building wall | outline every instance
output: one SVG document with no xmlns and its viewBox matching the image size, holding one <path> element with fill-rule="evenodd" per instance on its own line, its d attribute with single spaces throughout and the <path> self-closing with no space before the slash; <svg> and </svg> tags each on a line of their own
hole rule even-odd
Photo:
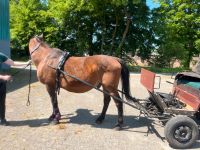
<svg viewBox="0 0 200 150">
<path fill-rule="evenodd" d="M 0 51 L 5 53 L 6 55 L 10 56 L 10 40 L 9 23 L 9 0 L 0 0 Z"/>
<path fill-rule="evenodd" d="M 9 0 L 0 0 L 0 52 L 2 52 L 8 56 L 10 57 L 10 36 L 9 19 Z"/>
</svg>

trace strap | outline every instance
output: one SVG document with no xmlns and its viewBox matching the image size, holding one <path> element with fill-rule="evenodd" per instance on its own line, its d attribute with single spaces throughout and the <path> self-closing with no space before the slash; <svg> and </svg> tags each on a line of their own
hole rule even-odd
<svg viewBox="0 0 200 150">
<path fill-rule="evenodd" d="M 32 66 L 30 62 L 29 78 L 29 86 L 28 93 L 28 97 L 27 101 L 26 106 L 30 106 L 30 96 L 31 86 L 32 72 L 31 73 L 32 69 Z"/>
</svg>

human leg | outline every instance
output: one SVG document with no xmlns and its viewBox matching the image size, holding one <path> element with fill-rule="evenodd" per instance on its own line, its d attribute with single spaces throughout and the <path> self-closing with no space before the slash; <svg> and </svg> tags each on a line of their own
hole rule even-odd
<svg viewBox="0 0 200 150">
<path fill-rule="evenodd" d="M 6 108 L 5 104 L 6 96 L 6 81 L 0 80 L 0 125 L 8 125 L 8 123 L 5 118 L 5 112 Z"/>
</svg>

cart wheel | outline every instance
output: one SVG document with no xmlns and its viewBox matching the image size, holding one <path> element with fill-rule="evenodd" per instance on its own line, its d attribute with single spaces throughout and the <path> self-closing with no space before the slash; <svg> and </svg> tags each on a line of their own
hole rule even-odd
<svg viewBox="0 0 200 150">
<path fill-rule="evenodd" d="M 178 115 L 178 116 L 171 118 L 167 123 L 165 127 L 165 132 L 164 130 L 165 136 L 165 137 L 171 147 L 175 148 L 179 148 L 181 149 L 190 147 L 197 139 L 199 135 L 199 130 L 197 125 L 195 121 L 192 119 L 186 116 L 184 116 Z"/>
</svg>

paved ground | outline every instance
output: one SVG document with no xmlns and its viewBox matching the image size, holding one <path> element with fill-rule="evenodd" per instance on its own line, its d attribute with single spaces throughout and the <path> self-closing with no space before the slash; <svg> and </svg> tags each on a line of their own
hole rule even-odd
<svg viewBox="0 0 200 150">
<path fill-rule="evenodd" d="M 74 150 L 151 150 L 166 150 L 171 149 L 164 138 L 163 128 L 159 122 L 154 123 L 150 120 L 144 117 L 138 118 L 139 112 L 136 110 L 128 106 L 124 106 L 125 110 L 125 118 L 124 116 L 125 126 L 123 131 L 115 131 L 113 127 L 116 121 L 116 108 L 113 102 L 110 104 L 105 121 L 102 125 L 95 124 L 95 120 L 101 111 L 102 107 L 102 94 L 94 90 L 87 93 L 79 94 L 72 93 L 62 90 L 58 98 L 61 112 L 63 114 L 61 124 L 57 125 L 49 125 L 47 119 L 51 113 L 51 106 L 49 97 L 45 89 L 45 86 L 38 82 L 35 76 L 35 71 L 33 71 L 34 76 L 32 80 L 30 100 L 31 100 L 31 104 L 28 108 L 26 104 L 28 92 L 28 71 L 19 74 L 15 77 L 13 82 L 8 84 L 7 105 L 7 118 L 10 122 L 10 126 L 4 127 L 0 126 L 0 149 L 3 150 L 49 150 L 59 150 L 63 149 Z M 139 83 L 139 74 L 131 74 L 131 91 L 134 96 L 140 98 L 144 98 L 148 96 L 147 92 Z M 162 86 L 161 90 L 164 92 L 170 92 L 171 86 L 164 81 L 166 80 L 170 80 L 170 76 L 162 76 Z M 200 141 L 197 142 L 192 149 L 200 149 Z"/>
</svg>

